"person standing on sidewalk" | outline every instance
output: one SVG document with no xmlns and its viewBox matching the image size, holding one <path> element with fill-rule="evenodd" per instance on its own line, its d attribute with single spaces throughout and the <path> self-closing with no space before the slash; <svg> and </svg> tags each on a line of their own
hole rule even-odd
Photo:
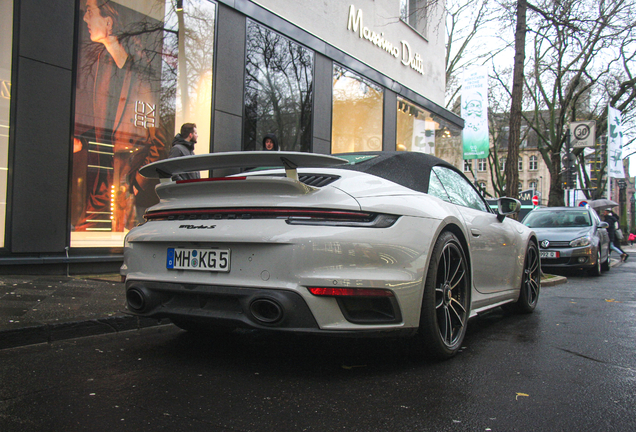
<svg viewBox="0 0 636 432">
<path fill-rule="evenodd" d="M 197 142 L 198 135 L 197 128 L 195 123 L 186 123 L 181 126 L 180 133 L 176 135 L 172 143 L 172 147 L 169 154 L 168 158 L 173 158 L 185 156 L 194 155 L 194 147 Z M 190 172 L 188 173 L 178 174 L 172 177 L 173 181 L 182 180 L 191 180 L 200 178 L 200 172 Z"/>
</svg>

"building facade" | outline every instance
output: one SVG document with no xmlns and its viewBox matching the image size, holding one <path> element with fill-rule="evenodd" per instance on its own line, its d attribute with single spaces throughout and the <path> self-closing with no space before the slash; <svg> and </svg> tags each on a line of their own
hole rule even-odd
<svg viewBox="0 0 636 432">
<path fill-rule="evenodd" d="M 1 0 L 0 79 L 2 83 L 0 103 L 0 195 L 0 270 L 5 273 L 115 270 L 121 262 L 125 233 L 143 219 L 144 210 L 157 201 L 153 183 L 137 172 L 144 164 L 165 158 L 182 123 L 196 123 L 199 135 L 195 153 L 260 150 L 264 134 L 276 133 L 282 150 L 332 154 L 355 151 L 416 151 L 434 153 L 461 167 L 461 119 L 444 108 L 444 40 L 443 1 L 430 5 L 424 0 L 291 1 L 287 0 L 50 0 Z"/>
</svg>

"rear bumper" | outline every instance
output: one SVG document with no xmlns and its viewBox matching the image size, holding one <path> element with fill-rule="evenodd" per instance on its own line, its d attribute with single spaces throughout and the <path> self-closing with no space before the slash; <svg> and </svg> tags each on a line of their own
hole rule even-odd
<svg viewBox="0 0 636 432">
<path fill-rule="evenodd" d="M 309 307 L 301 295 L 294 291 L 223 286 L 159 282 L 138 280 L 128 280 L 126 284 L 127 308 L 135 315 L 160 319 L 186 320 L 204 325 L 225 327 L 262 329 L 309 333 L 315 332 L 341 334 L 350 332 L 321 330 Z M 347 301 L 337 301 L 341 311 L 348 321 L 361 323 L 360 317 L 366 318 L 369 324 L 396 324 L 401 322 L 401 315 L 395 299 L 347 299 Z M 387 333 L 387 331 L 362 327 L 349 333 Z"/>
<path fill-rule="evenodd" d="M 140 316 L 156 318 L 180 318 L 212 325 L 251 328 L 284 328 L 289 330 L 318 329 L 318 325 L 306 303 L 299 294 L 291 291 L 191 284 L 171 283 L 132 280 L 126 283 L 127 308 L 133 313 Z"/>
</svg>

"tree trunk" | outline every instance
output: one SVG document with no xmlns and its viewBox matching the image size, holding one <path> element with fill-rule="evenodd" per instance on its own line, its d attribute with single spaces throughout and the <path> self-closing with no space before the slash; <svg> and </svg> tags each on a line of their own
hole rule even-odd
<svg viewBox="0 0 636 432">
<path fill-rule="evenodd" d="M 510 197 L 518 197 L 518 187 L 519 175 L 518 166 L 521 122 L 522 114 L 522 103 L 524 76 L 525 44 L 526 36 L 526 20 L 527 4 L 526 0 L 518 0 L 517 5 L 517 20 L 515 36 L 515 56 L 513 76 L 512 96 L 509 129 L 508 154 L 505 167 L 506 175 L 506 195 Z"/>
</svg>

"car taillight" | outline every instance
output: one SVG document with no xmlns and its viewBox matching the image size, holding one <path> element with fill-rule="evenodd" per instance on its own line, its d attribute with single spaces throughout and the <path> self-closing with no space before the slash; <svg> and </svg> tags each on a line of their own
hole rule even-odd
<svg viewBox="0 0 636 432">
<path fill-rule="evenodd" d="M 148 212 L 143 216 L 147 220 L 195 220 L 246 219 L 283 219 L 290 225 L 344 226 L 351 227 L 387 228 L 393 225 L 399 216 L 383 214 L 339 210 L 264 208 L 225 208 L 221 209 L 199 209 L 154 211 Z"/>
<path fill-rule="evenodd" d="M 321 287 L 308 287 L 309 291 L 314 295 L 319 296 L 344 297 L 393 297 L 394 295 L 392 291 L 384 289 L 353 288 L 343 288 Z"/>
</svg>

